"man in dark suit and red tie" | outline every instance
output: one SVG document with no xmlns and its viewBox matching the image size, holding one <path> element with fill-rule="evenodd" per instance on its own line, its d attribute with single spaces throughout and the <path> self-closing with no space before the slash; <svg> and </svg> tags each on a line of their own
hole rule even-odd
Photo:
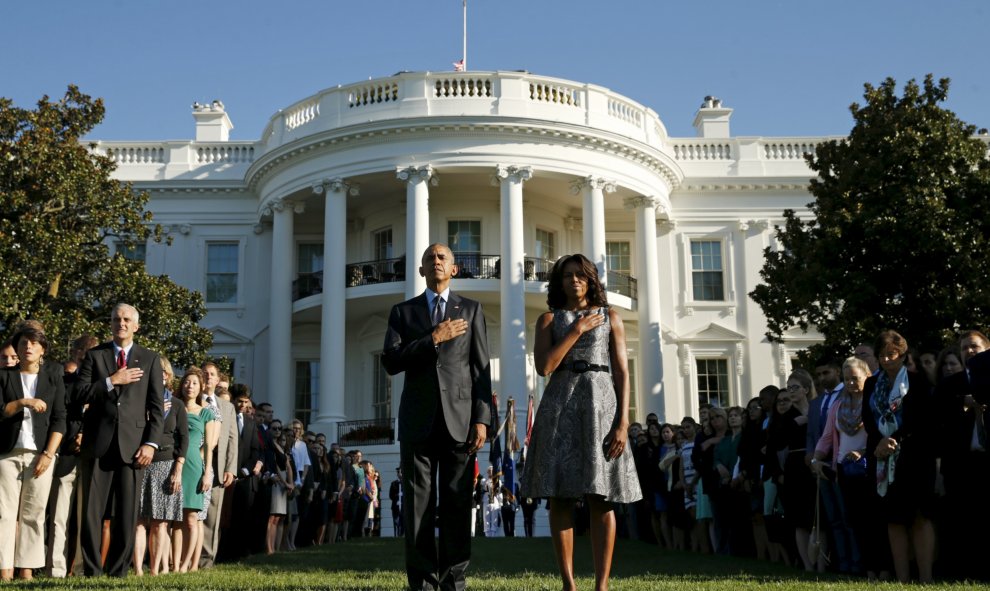
<svg viewBox="0 0 990 591">
<path fill-rule="evenodd" d="M 474 455 L 485 443 L 491 416 L 491 378 L 486 326 L 480 303 L 449 291 L 450 281 L 457 272 L 453 252 L 444 244 L 433 244 L 424 252 L 419 273 L 426 278 L 427 290 L 423 294 L 392 307 L 383 349 L 385 369 L 392 375 L 405 371 L 405 381 L 400 404 L 398 422 L 402 475 L 406 570 L 410 589 L 465 589 L 465 572 L 470 559 L 470 512 L 472 495 Z M 439 552 L 434 542 L 434 519 L 439 494 Z"/>
<path fill-rule="evenodd" d="M 81 541 L 85 576 L 97 576 L 103 573 L 118 577 L 126 576 L 131 563 L 140 489 L 144 468 L 150 464 L 161 437 L 163 425 L 163 395 L 162 364 L 158 354 L 135 343 L 133 338 L 139 327 L 139 312 L 129 304 L 117 304 L 112 311 L 111 324 L 112 340 L 88 351 L 81 367 L 77 395 L 89 406 L 84 418 L 81 471 L 84 508 Z M 103 517 L 112 507 L 111 541 L 105 564 L 101 560 L 100 550 Z"/>
</svg>

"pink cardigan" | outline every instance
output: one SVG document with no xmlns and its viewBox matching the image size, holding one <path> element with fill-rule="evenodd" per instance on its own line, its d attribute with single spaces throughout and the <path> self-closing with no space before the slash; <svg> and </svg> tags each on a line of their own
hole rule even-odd
<svg viewBox="0 0 990 591">
<path fill-rule="evenodd" d="M 839 439 L 842 436 L 839 431 L 837 423 L 837 413 L 840 406 L 838 398 L 832 404 L 829 410 L 823 433 L 815 448 L 815 452 L 820 452 L 827 455 L 831 452 L 831 466 L 833 470 L 837 470 L 838 459 Z"/>
</svg>

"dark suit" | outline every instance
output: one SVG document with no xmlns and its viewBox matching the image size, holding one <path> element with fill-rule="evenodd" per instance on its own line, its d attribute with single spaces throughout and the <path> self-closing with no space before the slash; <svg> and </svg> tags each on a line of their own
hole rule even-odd
<svg viewBox="0 0 990 591">
<path fill-rule="evenodd" d="M 976 411 L 965 407 L 964 398 L 970 394 L 980 406 L 990 402 L 985 385 L 988 377 L 986 363 L 990 358 L 985 351 L 969 359 L 967 363 L 968 370 L 942 378 L 935 390 L 935 397 L 940 413 L 941 472 L 944 479 L 946 520 L 941 524 L 940 537 L 942 541 L 939 561 L 945 564 L 946 571 L 956 576 L 985 580 L 989 577 L 984 560 L 990 549 L 990 539 L 985 535 L 974 535 L 974 532 L 987 532 L 990 527 L 990 514 L 984 509 L 974 511 L 974 507 L 982 507 L 987 489 L 990 485 L 990 458 L 985 450 L 973 449 L 974 430 L 976 426 Z"/>
<path fill-rule="evenodd" d="M 158 354 L 134 343 L 127 357 L 127 367 L 143 369 L 141 380 L 107 390 L 106 380 L 117 371 L 113 342 L 107 342 L 88 351 L 81 368 L 77 396 L 90 406 L 85 414 L 81 455 L 84 512 L 82 530 L 82 546 L 85 575 L 96 576 L 104 572 L 100 551 L 103 517 L 111 501 L 114 515 L 111 527 L 111 542 L 105 565 L 108 575 L 126 577 L 131 561 L 140 487 L 143 471 L 134 465 L 134 456 L 145 442 L 159 445 L 163 430 L 163 394 L 162 365 Z"/>
<path fill-rule="evenodd" d="M 403 473 L 403 513 L 405 536 L 407 576 L 411 587 L 440 587 L 446 589 L 463 589 L 465 572 L 470 558 L 470 515 L 473 467 L 467 439 L 471 425 L 477 423 L 488 425 L 491 421 L 491 379 L 486 327 L 481 304 L 451 292 L 445 306 L 445 319 L 458 318 L 468 321 L 467 333 L 435 347 L 432 340 L 433 325 L 425 293 L 399 304 L 391 310 L 383 350 L 385 367 L 389 374 L 406 373 L 400 404 L 398 422 L 401 464 Z M 439 518 L 440 536 L 438 553 L 433 537 L 437 490 L 440 504 Z M 439 484 L 432 483 L 439 471 Z"/>
<path fill-rule="evenodd" d="M 255 464 L 262 459 L 256 423 L 251 417 L 245 416 L 243 420 L 243 428 L 238 435 L 238 463 L 232 495 L 232 518 L 228 527 L 219 538 L 219 555 L 225 559 L 237 559 L 248 555 L 250 548 L 250 539 L 254 531 L 252 527 L 251 511 L 259 485 L 259 477 L 252 473 Z M 267 505 L 264 510 L 267 519 Z"/>
</svg>

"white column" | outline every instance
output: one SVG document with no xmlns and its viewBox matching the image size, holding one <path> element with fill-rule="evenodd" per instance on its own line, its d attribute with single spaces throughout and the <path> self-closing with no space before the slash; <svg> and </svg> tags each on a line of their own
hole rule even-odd
<svg viewBox="0 0 990 591">
<path fill-rule="evenodd" d="M 658 267 L 656 215 L 663 201 L 655 197 L 632 197 L 625 200 L 624 205 L 635 211 L 636 252 L 637 262 L 637 297 L 639 333 L 639 350 L 637 367 L 640 375 L 640 385 L 642 416 L 654 411 L 663 422 L 679 418 L 665 416 L 662 352 L 661 345 L 660 272 Z"/>
<path fill-rule="evenodd" d="M 418 167 L 413 166 L 397 169 L 397 178 L 407 183 L 406 263 L 406 299 L 412 298 L 423 292 L 426 287 L 425 278 L 420 275 L 421 257 L 431 242 L 429 234 L 429 186 L 438 186 L 439 180 L 431 166 L 427 165 Z"/>
<path fill-rule="evenodd" d="M 512 397 L 518 402 L 527 400 L 528 392 L 526 358 L 526 317 L 524 279 L 523 182 L 532 178 L 532 167 L 496 166 L 492 184 L 500 186 L 501 196 L 500 206 L 501 214 L 500 282 L 501 350 L 499 361 L 500 385 L 502 400 Z"/>
<path fill-rule="evenodd" d="M 583 254 L 597 266 L 602 284 L 607 285 L 605 220 L 604 207 L 604 192 L 615 192 L 616 187 L 614 182 L 600 177 L 589 176 L 572 184 L 572 190 L 576 195 L 579 191 L 583 197 Z"/>
<path fill-rule="evenodd" d="M 291 420 L 294 411 L 292 380 L 292 292 L 294 204 L 276 198 L 266 209 L 265 214 L 273 217 L 271 285 L 270 290 L 269 343 L 269 379 L 266 399 L 272 402 L 276 417 L 286 421 Z"/>
<path fill-rule="evenodd" d="M 313 192 L 325 195 L 324 238 L 324 255 L 323 266 L 319 398 L 317 420 L 322 430 L 335 439 L 336 430 L 335 423 L 345 420 L 346 366 L 346 262 L 347 194 L 358 195 L 358 187 L 349 185 L 339 178 L 325 180 L 313 186 Z"/>
</svg>

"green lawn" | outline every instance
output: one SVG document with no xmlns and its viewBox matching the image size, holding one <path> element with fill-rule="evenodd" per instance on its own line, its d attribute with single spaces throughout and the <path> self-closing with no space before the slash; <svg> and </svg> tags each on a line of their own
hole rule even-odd
<svg viewBox="0 0 990 591">
<path fill-rule="evenodd" d="M 71 578 L 64 580 L 39 579 L 31 584 L 32 588 L 61 589 L 282 589 L 402 590 L 404 583 L 402 542 L 396 539 L 368 539 L 265 557 L 254 557 L 242 563 L 222 565 L 202 573 L 138 578 L 133 576 L 123 580 Z M 864 580 L 847 580 L 830 576 L 808 577 L 798 571 L 751 560 L 701 556 L 689 553 L 661 552 L 654 546 L 620 539 L 616 551 L 611 588 L 617 591 L 694 590 L 737 591 L 757 589 L 817 591 L 902 588 L 892 584 L 868 586 Z M 473 558 L 468 577 L 468 589 L 477 591 L 559 590 L 550 539 L 475 539 L 473 546 Z M 592 589 L 593 575 L 588 538 L 578 538 L 576 565 L 579 589 Z M 974 589 L 974 585 L 933 585 L 925 589 Z M 27 583 L 14 583 L 12 587 L 28 587 Z"/>
</svg>

